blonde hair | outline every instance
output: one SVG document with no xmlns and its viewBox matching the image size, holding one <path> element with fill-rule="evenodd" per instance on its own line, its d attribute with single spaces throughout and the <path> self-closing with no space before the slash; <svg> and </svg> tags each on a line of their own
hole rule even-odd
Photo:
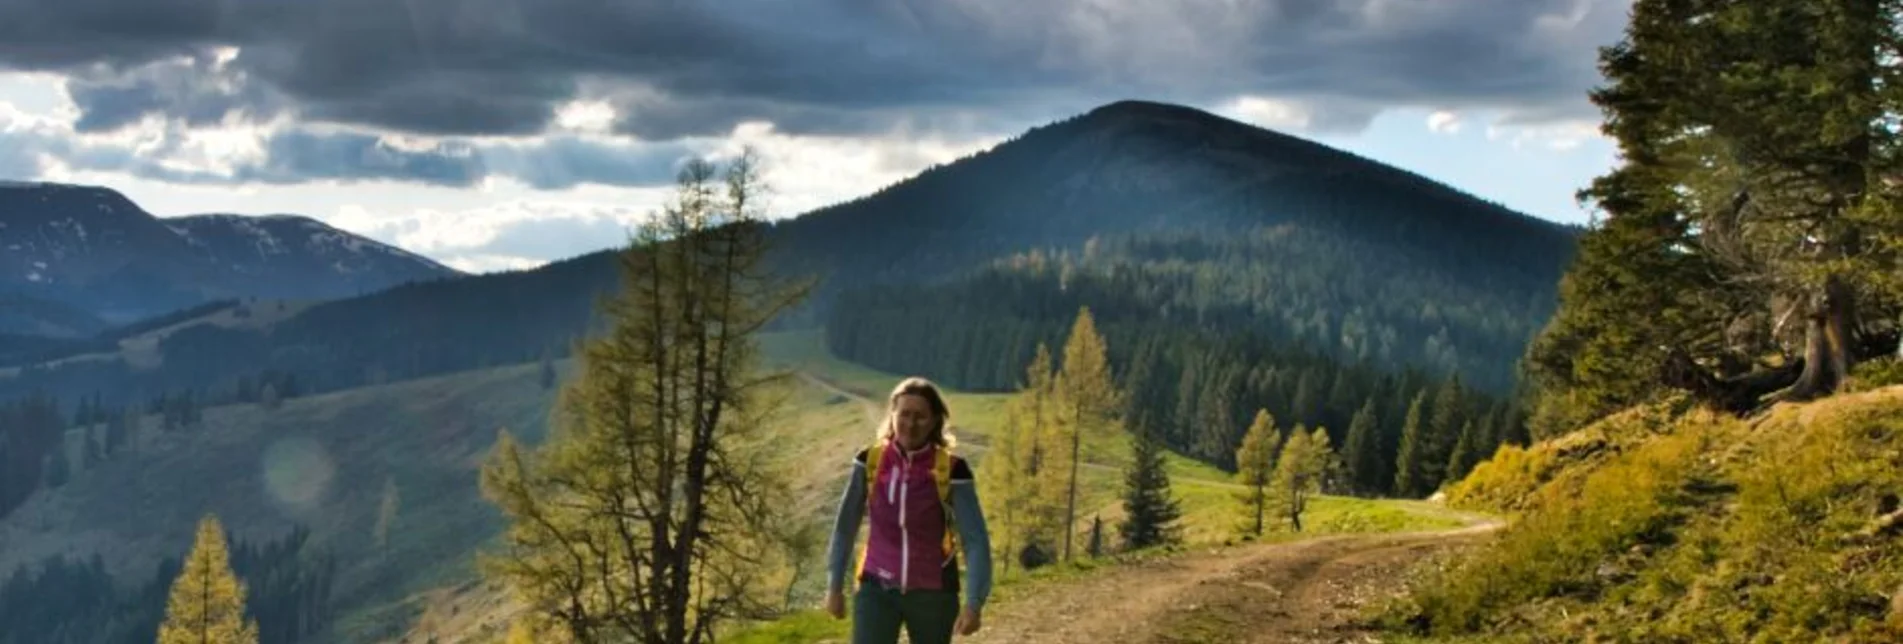
<svg viewBox="0 0 1903 644">
<path fill-rule="evenodd" d="M 907 395 L 916 395 L 925 399 L 934 416 L 934 426 L 930 441 L 943 448 L 955 447 L 956 439 L 949 429 L 950 413 L 940 388 L 929 380 L 921 377 L 908 377 L 900 382 L 892 391 L 888 398 L 888 412 L 884 422 L 880 425 L 877 436 L 880 443 L 890 442 L 896 433 L 892 412 L 896 410 L 900 397 Z"/>
</svg>

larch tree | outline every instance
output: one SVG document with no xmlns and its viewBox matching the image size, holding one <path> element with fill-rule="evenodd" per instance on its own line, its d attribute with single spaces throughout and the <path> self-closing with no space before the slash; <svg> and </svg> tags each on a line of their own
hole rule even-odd
<svg viewBox="0 0 1903 644">
<path fill-rule="evenodd" d="M 1122 432 L 1117 416 L 1123 405 L 1123 396 L 1113 380 L 1104 339 L 1098 332 L 1089 308 L 1080 308 L 1063 351 L 1063 362 L 1056 380 L 1057 399 L 1060 403 L 1060 418 L 1068 444 L 1068 474 L 1064 529 L 1065 541 L 1063 557 L 1068 562 L 1072 557 L 1072 544 L 1076 530 L 1076 509 L 1082 437 L 1087 431 L 1115 436 Z"/>
<path fill-rule="evenodd" d="M 1313 496 L 1320 494 L 1324 480 L 1333 473 L 1335 460 L 1326 431 L 1320 427 L 1310 432 L 1300 424 L 1291 430 L 1279 456 L 1271 489 L 1276 508 L 1281 516 L 1288 519 L 1293 531 L 1302 532 L 1301 518 Z"/>
<path fill-rule="evenodd" d="M 660 644 L 707 643 L 722 622 L 775 615 L 781 598 L 767 579 L 789 566 L 782 531 L 789 486 L 767 436 L 785 374 L 760 371 L 754 334 L 802 297 L 810 286 L 790 283 L 765 271 L 764 225 L 759 216 L 760 170 L 750 149 L 730 164 L 721 178 L 710 162 L 693 160 L 681 171 L 676 198 L 642 228 L 620 256 L 621 291 L 601 305 L 609 327 L 578 350 L 578 375 L 563 383 L 547 443 L 530 451 L 503 431 L 481 474 L 482 490 L 508 520 L 501 551 L 482 560 L 485 573 L 511 586 L 530 608 L 576 642 L 626 641 Z"/>
<path fill-rule="evenodd" d="M 1279 434 L 1273 417 L 1264 409 L 1259 408 L 1236 453 L 1238 483 L 1245 487 L 1237 496 L 1248 519 L 1241 531 L 1246 535 L 1258 537 L 1263 534 L 1265 513 L 1269 510 L 1269 488 L 1272 482 L 1279 443 Z"/>
<path fill-rule="evenodd" d="M 157 644 L 256 644 L 259 638 L 257 622 L 246 617 L 246 587 L 230 568 L 230 554 L 223 527 L 215 515 L 206 515 L 199 522 L 194 543 L 170 589 L 165 618 L 159 628 Z"/>
</svg>

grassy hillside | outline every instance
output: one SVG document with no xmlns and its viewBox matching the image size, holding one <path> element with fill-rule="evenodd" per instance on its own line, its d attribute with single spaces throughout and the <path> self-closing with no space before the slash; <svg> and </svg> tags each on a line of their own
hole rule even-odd
<svg viewBox="0 0 1903 644">
<path fill-rule="evenodd" d="M 801 507 L 815 529 L 829 529 L 831 515 L 846 480 L 848 459 L 871 440 L 885 394 L 901 377 L 840 360 L 824 351 L 820 331 L 765 334 L 762 338 L 763 356 L 772 367 L 795 370 L 803 376 L 785 393 L 784 457 L 814 464 L 794 483 Z M 363 624 L 411 623 L 411 640 L 439 637 L 451 640 L 491 641 L 499 637 L 516 608 L 497 588 L 466 581 L 429 591 L 359 618 Z M 1429 529 L 1460 525 L 1461 517 L 1430 504 L 1410 501 L 1375 501 L 1325 496 L 1314 503 L 1307 518 L 1314 534 Z M 1198 546 L 1217 545 L 1230 538 L 1236 511 L 1231 495 L 1239 489 L 1222 470 L 1171 454 L 1170 466 L 1185 512 L 1186 538 Z M 1121 517 L 1122 468 L 1131 458 L 1127 436 L 1092 436 L 1083 449 L 1090 464 L 1080 474 L 1080 515 L 1101 515 L 1109 528 Z M 1005 395 L 947 391 L 963 453 L 972 459 L 979 476 L 984 476 L 985 442 L 998 423 Z M 735 642 L 807 642 L 837 634 L 843 625 L 808 611 L 788 619 L 748 631 Z M 817 555 L 791 594 L 793 607 L 815 607 L 824 588 Z M 1078 568 L 1051 568 L 1030 576 L 1015 572 L 1002 581 L 1008 584 L 1084 573 L 1094 566 L 1087 564 Z"/>
<path fill-rule="evenodd" d="M 1483 636 L 1501 641 L 1595 640 L 1664 642 L 1751 641 L 1894 642 L 1903 636 L 1903 538 L 1899 538 L 1898 494 L 1903 494 L 1903 388 L 1889 387 L 1800 404 L 1783 404 L 1761 417 L 1743 420 L 1697 412 L 1674 414 L 1671 405 L 1634 409 L 1565 437 L 1526 449 L 1506 448 L 1448 492 L 1455 506 L 1501 511 L 1515 517 L 1496 543 L 1417 578 L 1412 597 L 1384 615 L 1392 626 L 1432 637 Z"/>
<path fill-rule="evenodd" d="M 1462 515 L 1427 502 L 1323 496 L 1314 501 L 1304 519 L 1309 533 L 1272 535 L 1271 539 L 1294 539 L 1328 534 L 1442 529 L 1464 524 Z M 1219 547 L 1234 540 L 1233 526 L 1241 518 L 1235 496 L 1241 489 L 1227 473 L 1207 464 L 1169 453 L 1172 489 L 1183 505 L 1186 548 Z M 884 396 L 901 377 L 840 360 L 824 351 L 819 331 L 771 334 L 764 344 L 771 362 L 807 373 L 821 382 L 863 399 L 860 404 L 883 405 Z M 1114 525 L 1123 517 L 1121 501 L 1123 469 L 1132 459 L 1129 435 L 1091 435 L 1083 447 L 1087 467 L 1079 474 L 1081 531 L 1087 531 L 1089 517 L 1100 516 L 1114 540 Z M 1006 394 L 964 392 L 948 388 L 947 393 L 956 431 L 979 476 L 984 476 L 985 442 L 999 425 Z M 812 609 L 776 622 L 742 630 L 731 641 L 752 644 L 809 642 L 838 640 L 848 635 L 849 622 L 834 620 Z M 1048 567 L 1028 574 L 1021 570 L 1002 571 L 998 582 L 997 601 L 1008 601 L 1019 585 L 1056 582 L 1091 573 L 1129 558 L 1118 557 L 1101 561 L 1081 560 L 1076 565 Z M 829 513 L 843 479 L 837 476 L 820 489 L 820 512 Z M 821 579 L 813 578 L 808 590 L 806 607 L 816 605 Z M 853 449 L 871 437 L 871 427 L 866 425 L 860 439 L 844 443 Z M 1143 553 L 1137 559 L 1168 556 L 1164 553 Z M 1076 547 L 1082 548 L 1085 542 L 1081 533 Z M 838 418 L 813 417 L 836 423 Z M 802 432 L 821 433 L 807 427 Z"/>
<path fill-rule="evenodd" d="M 538 365 L 527 364 L 291 399 L 277 409 L 245 404 L 208 408 L 197 428 L 161 433 L 156 418 L 146 418 L 133 447 L 88 471 L 80 467 L 82 432 L 69 432 L 67 455 L 77 471 L 66 486 L 40 492 L 0 524 L 0 572 L 59 553 L 87 556 L 98 552 L 115 577 L 144 579 L 161 559 L 186 552 L 195 520 L 214 511 L 242 538 L 274 538 L 300 524 L 312 529 L 311 545 L 337 555 L 340 568 L 333 593 L 340 615 L 329 641 L 379 641 L 419 625 L 439 633 L 500 634 L 508 602 L 476 581 L 472 555 L 500 531 L 499 516 L 479 497 L 475 472 L 501 427 L 529 441 L 541 440 L 554 390 L 541 387 Z M 899 378 L 837 360 L 819 347 L 819 332 L 769 334 L 762 339 L 770 362 L 803 372 L 784 392 L 783 457 L 813 464 L 795 484 L 802 512 L 823 529 L 843 487 L 847 459 L 871 439 L 882 395 Z M 1235 515 L 1234 486 L 1221 470 L 1173 455 L 1170 463 L 1191 543 L 1214 544 L 1227 539 Z M 1458 520 L 1423 504 L 1325 497 L 1315 504 L 1307 521 L 1319 531 L 1374 531 L 1452 525 Z M 1122 471 L 1131 451 L 1126 436 L 1091 436 L 1084 449 L 1089 464 L 1080 474 L 1082 517 L 1101 515 L 1108 527 L 1119 518 Z M 998 421 L 1004 395 L 950 392 L 963 449 L 982 474 L 986 440 Z M 821 591 L 817 560 L 792 593 L 796 605 L 811 606 Z M 380 511 L 393 488 L 397 510 L 382 543 L 377 538 Z"/>
<path fill-rule="evenodd" d="M 550 392 L 540 388 L 534 364 L 288 400 L 276 411 L 252 404 L 210 408 L 199 427 L 170 433 L 157 431 L 157 418 L 146 419 L 136 447 L 89 471 L 78 472 L 65 487 L 39 493 L 0 524 L 0 571 L 62 552 L 87 556 L 98 552 L 116 578 L 145 579 L 163 557 L 181 555 L 189 548 L 194 522 L 205 512 L 215 512 L 239 535 L 250 538 L 274 537 L 301 523 L 313 530 L 311 545 L 336 553 L 340 566 L 333 596 L 345 613 L 469 575 L 469 552 L 500 528 L 498 515 L 478 499 L 474 472 L 501 426 L 533 440 L 542 435 Z M 398 509 L 384 545 L 374 535 L 387 485 L 397 491 Z M 70 438 L 72 461 L 79 464 L 77 431 Z"/>
</svg>

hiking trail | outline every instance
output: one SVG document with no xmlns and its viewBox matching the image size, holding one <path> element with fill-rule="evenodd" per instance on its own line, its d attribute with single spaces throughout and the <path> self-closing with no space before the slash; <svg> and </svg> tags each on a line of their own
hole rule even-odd
<svg viewBox="0 0 1903 644">
<path fill-rule="evenodd" d="M 1080 579 L 1041 582 L 987 608 L 983 628 L 978 634 L 958 641 L 980 644 L 1031 642 L 1054 644 L 1108 642 L 1185 644 L 1194 642 L 1325 643 L 1357 643 L 1376 641 L 1356 623 L 1365 607 L 1400 590 L 1395 582 L 1406 567 L 1443 548 L 1478 542 L 1500 524 L 1486 521 L 1451 531 L 1329 536 L 1300 541 L 1238 546 L 1108 569 Z"/>
</svg>

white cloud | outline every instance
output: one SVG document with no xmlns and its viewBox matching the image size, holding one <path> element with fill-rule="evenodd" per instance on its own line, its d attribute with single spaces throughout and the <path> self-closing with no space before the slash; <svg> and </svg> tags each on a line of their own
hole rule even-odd
<svg viewBox="0 0 1903 644">
<path fill-rule="evenodd" d="M 472 254 L 474 255 L 461 255 L 449 258 L 441 263 L 463 272 L 475 274 L 531 269 L 547 264 L 546 260 L 516 256 L 500 255 Z"/>
<path fill-rule="evenodd" d="M 1428 128 L 1433 132 L 1451 134 L 1458 133 L 1462 125 L 1461 119 L 1457 114 L 1447 111 L 1436 111 L 1429 115 L 1427 122 Z"/>
<path fill-rule="evenodd" d="M 615 121 L 617 113 L 612 105 L 604 101 L 575 101 L 564 105 L 556 111 L 556 125 L 562 129 L 580 133 L 603 134 L 610 132 Z"/>
<path fill-rule="evenodd" d="M 793 136 L 779 133 L 771 123 L 753 122 L 739 125 L 712 156 L 717 161 L 735 156 L 743 145 L 752 145 L 762 157 L 764 178 L 771 193 L 765 206 L 769 217 L 787 217 L 855 198 L 909 177 L 935 164 L 947 163 L 997 144 L 1001 139 L 955 140 L 931 135 L 896 132 L 876 137 Z"/>
<path fill-rule="evenodd" d="M 1290 101 L 1258 97 L 1242 97 L 1217 110 L 1222 115 L 1266 128 L 1280 130 L 1304 130 L 1309 127 L 1313 119 L 1310 108 Z"/>
<path fill-rule="evenodd" d="M 1528 124 L 1522 123 L 1492 123 L 1486 127 L 1486 138 L 1495 141 L 1504 141 L 1516 149 L 1523 149 L 1528 146 L 1542 146 L 1548 149 L 1564 152 L 1577 149 L 1588 140 L 1604 140 L 1604 135 L 1600 131 L 1600 124 L 1595 121 L 1571 120 L 1549 123 Z"/>
</svg>

